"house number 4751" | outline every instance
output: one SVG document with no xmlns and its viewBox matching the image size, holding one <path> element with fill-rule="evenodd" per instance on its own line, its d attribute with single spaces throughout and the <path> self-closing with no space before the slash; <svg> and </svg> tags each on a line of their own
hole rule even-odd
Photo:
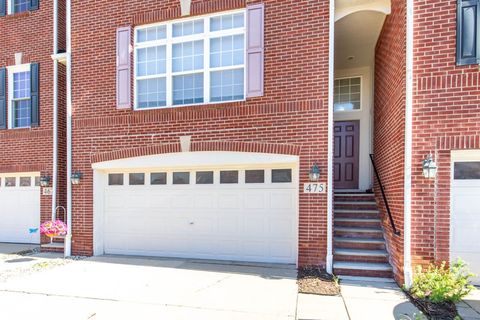
<svg viewBox="0 0 480 320">
<path fill-rule="evenodd" d="M 305 183 L 304 186 L 304 193 L 325 193 L 326 191 L 325 184 L 321 183 Z"/>
</svg>

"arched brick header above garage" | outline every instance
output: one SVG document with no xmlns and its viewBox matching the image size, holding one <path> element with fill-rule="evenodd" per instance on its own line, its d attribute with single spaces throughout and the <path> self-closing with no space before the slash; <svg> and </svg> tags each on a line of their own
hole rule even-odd
<svg viewBox="0 0 480 320">
<path fill-rule="evenodd" d="M 295 145 L 247 142 L 223 141 L 210 141 L 206 142 L 191 142 L 191 151 L 195 152 L 206 151 L 217 151 L 240 152 L 262 153 L 290 155 L 300 155 L 300 147 Z M 137 148 L 132 148 L 103 153 L 94 154 L 91 159 L 92 163 L 102 162 L 134 157 L 154 155 L 158 154 L 177 153 L 181 152 L 181 148 L 180 143 L 174 143 L 172 144 L 166 144 L 154 145 Z"/>
</svg>

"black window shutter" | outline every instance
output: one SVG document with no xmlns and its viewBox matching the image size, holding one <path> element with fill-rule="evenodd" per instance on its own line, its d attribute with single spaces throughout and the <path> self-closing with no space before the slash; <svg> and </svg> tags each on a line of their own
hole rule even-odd
<svg viewBox="0 0 480 320">
<path fill-rule="evenodd" d="M 480 56 L 479 43 L 478 39 L 479 35 L 479 22 L 480 14 L 479 9 L 480 0 L 457 0 L 457 65 L 461 65 L 478 64 Z"/>
<path fill-rule="evenodd" d="M 38 10 L 39 8 L 39 0 L 30 0 L 30 4 L 29 9 L 31 11 Z"/>
<path fill-rule="evenodd" d="M 6 68 L 0 68 L 0 129 L 6 129 L 7 127 L 7 119 L 6 98 Z"/>
<path fill-rule="evenodd" d="M 6 15 L 6 1 L 8 0 L 0 0 L 0 17 Z"/>
<path fill-rule="evenodd" d="M 30 98 L 31 108 L 31 126 L 36 127 L 40 125 L 39 104 L 39 63 L 32 63 L 30 68 L 31 84 L 31 94 Z"/>
</svg>

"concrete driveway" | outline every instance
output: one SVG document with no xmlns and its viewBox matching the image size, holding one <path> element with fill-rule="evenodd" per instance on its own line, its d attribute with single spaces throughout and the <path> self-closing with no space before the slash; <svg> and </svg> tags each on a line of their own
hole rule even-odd
<svg viewBox="0 0 480 320">
<path fill-rule="evenodd" d="M 276 265 L 243 265 L 219 263 L 204 261 L 180 260 L 109 256 L 103 256 L 77 261 L 22 277 L 14 277 L 0 284 L 0 300 L 2 304 L 0 311 L 0 319 L 25 319 L 29 317 L 37 319 L 52 319 L 52 313 L 70 319 L 230 319 L 295 319 L 297 302 L 296 270 L 292 266 Z M 45 310 L 44 316 L 41 310 Z"/>
</svg>

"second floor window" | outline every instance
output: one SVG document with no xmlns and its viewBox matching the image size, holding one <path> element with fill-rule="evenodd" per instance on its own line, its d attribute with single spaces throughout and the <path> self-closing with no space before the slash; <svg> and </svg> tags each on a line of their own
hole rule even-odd
<svg viewBox="0 0 480 320">
<path fill-rule="evenodd" d="M 12 107 L 13 127 L 20 128 L 29 127 L 31 122 L 30 115 L 31 114 L 30 107 L 30 71 L 26 71 L 22 72 L 13 73 L 13 96 Z"/>
<path fill-rule="evenodd" d="M 26 11 L 28 11 L 30 7 L 30 0 L 9 0 L 11 1 L 10 6 L 11 4 L 11 13 L 18 13 Z"/>
<path fill-rule="evenodd" d="M 13 0 L 14 4 L 14 13 L 16 13 L 26 11 L 30 10 L 29 9 L 30 1 L 28 0 Z"/>
<path fill-rule="evenodd" d="M 245 11 L 237 11 L 228 14 L 212 15 L 199 18 L 139 27 L 135 31 L 135 108 L 140 109 L 176 106 L 228 101 L 245 100 Z"/>
<path fill-rule="evenodd" d="M 23 64 L 25 65 L 20 65 L 9 67 L 8 77 L 9 99 L 9 109 L 8 113 L 9 117 L 9 128 L 27 128 L 31 126 L 31 75 L 30 64 Z"/>
</svg>

